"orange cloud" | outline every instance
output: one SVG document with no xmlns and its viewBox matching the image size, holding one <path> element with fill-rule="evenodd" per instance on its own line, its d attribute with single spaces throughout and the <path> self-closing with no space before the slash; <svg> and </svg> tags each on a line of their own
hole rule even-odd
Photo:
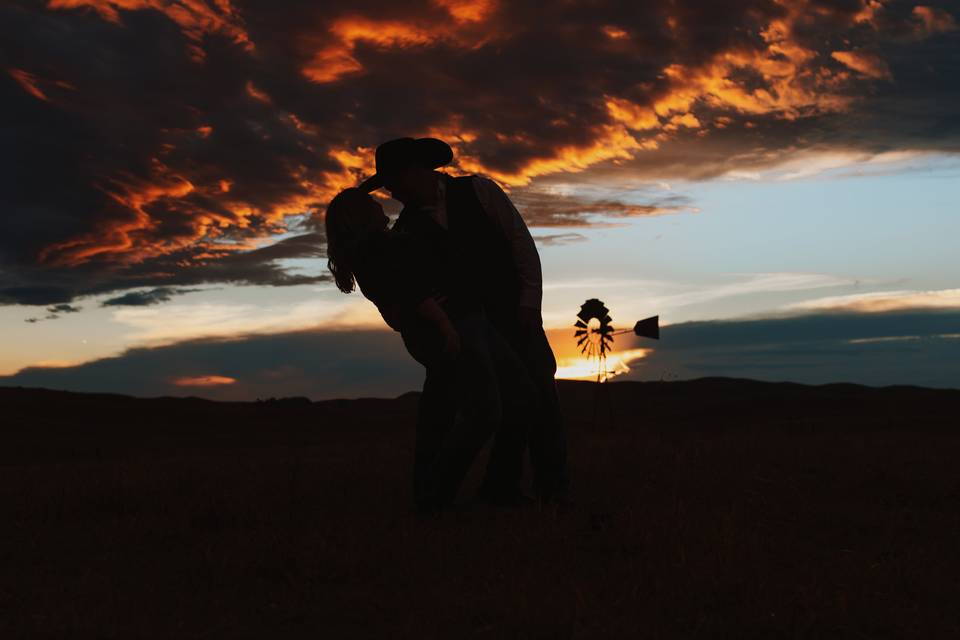
<svg viewBox="0 0 960 640">
<path fill-rule="evenodd" d="M 333 148 L 328 155 L 340 165 L 340 169 L 311 175 L 305 166 L 294 168 L 292 176 L 299 191 L 277 198 L 267 209 L 232 197 L 235 185 L 233 180 L 221 178 L 198 184 L 174 171 L 157 159 L 153 161 L 153 174 L 148 181 L 127 175 L 116 176 L 104 181 L 100 188 L 126 215 L 105 221 L 94 231 L 44 247 L 37 256 L 41 263 L 53 266 L 75 266 L 97 259 L 124 265 L 136 264 L 155 257 L 167 255 L 187 248 L 208 249 L 194 254 L 179 266 L 195 265 L 240 250 L 253 248 L 249 243 L 231 244 L 209 242 L 237 230 L 251 229 L 253 220 L 257 221 L 259 235 L 268 236 L 285 230 L 285 217 L 308 213 L 320 207 L 342 189 L 356 185 L 364 176 L 374 172 L 373 150 L 368 148 Z M 180 232 L 174 235 L 160 232 L 162 215 L 173 210 L 182 219 Z M 212 207 L 198 204 L 204 200 L 216 201 L 220 206 Z M 150 213 L 157 207 L 163 214 Z"/>
<path fill-rule="evenodd" d="M 448 11 L 451 16 L 456 20 L 460 22 L 480 22 L 486 19 L 497 7 L 495 0 L 433 0 L 434 4 Z"/>
<path fill-rule="evenodd" d="M 862 8 L 854 17 L 854 22 L 860 24 L 862 23 L 869 24 L 875 27 L 877 26 L 875 21 L 878 14 L 884 7 L 883 1 L 879 0 L 864 0 Z"/>
<path fill-rule="evenodd" d="M 633 130 L 659 130 L 663 132 L 638 144 L 622 144 L 626 137 L 621 135 L 613 153 L 581 152 L 571 154 L 571 149 L 561 149 L 553 160 L 543 159 L 530 164 L 525 171 L 533 171 L 525 175 L 497 176 L 508 183 L 523 184 L 526 178 L 552 171 L 582 170 L 586 165 L 613 157 L 621 159 L 632 156 L 640 149 L 656 148 L 666 132 L 673 133 L 683 128 L 698 129 L 703 125 L 695 112 L 700 106 L 752 115 L 769 115 L 787 120 L 813 115 L 847 111 L 853 100 L 845 91 L 852 76 L 819 65 L 817 52 L 801 44 L 795 33 L 795 25 L 808 19 L 810 8 L 806 0 L 778 0 L 786 13 L 770 21 L 759 31 L 762 47 L 754 48 L 738 45 L 719 52 L 700 66 L 670 64 L 663 69 L 663 77 L 668 80 L 663 90 L 648 104 L 640 104 L 623 98 L 606 96 L 605 103 L 610 119 Z M 859 51 L 833 53 L 834 58 L 848 67 L 874 79 L 890 79 L 889 67 L 879 57 Z M 854 23 L 871 22 L 885 5 L 878 0 L 866 0 L 861 10 L 854 18 Z M 748 87 L 741 78 L 743 71 L 755 74 L 764 81 L 756 87 Z M 714 120 L 720 129 L 729 126 L 730 119 L 720 115 Z M 930 23 L 947 25 L 946 17 L 939 16 Z"/>
<path fill-rule="evenodd" d="M 701 124 L 697 117 L 690 113 L 686 113 L 681 115 L 676 115 L 671 118 L 669 122 L 664 128 L 668 131 L 675 130 L 682 127 L 687 128 L 699 128 Z"/>
<path fill-rule="evenodd" d="M 534 160 L 513 175 L 485 169 L 488 173 L 505 184 L 522 185 L 535 176 L 564 171 L 581 171 L 598 162 L 629 159 L 642 150 L 655 149 L 665 136 L 683 129 L 700 129 L 702 124 L 695 111 L 702 106 L 752 115 L 770 115 L 787 120 L 818 114 L 846 111 L 853 100 L 842 92 L 851 76 L 816 65 L 817 53 L 799 43 L 794 33 L 796 23 L 804 19 L 807 9 L 806 2 L 781 0 L 786 15 L 769 21 L 760 32 L 762 46 L 756 49 L 739 45 L 719 52 L 702 65 L 694 67 L 672 63 L 663 69 L 666 86 L 649 104 L 640 104 L 621 97 L 605 96 L 604 101 L 611 121 L 635 131 L 660 130 L 658 134 L 641 141 L 634 138 L 622 128 L 613 127 L 602 130 L 596 144 L 578 148 L 559 148 L 553 157 Z M 881 59 L 859 52 L 839 52 L 838 60 L 873 78 L 889 78 L 889 70 Z M 883 7 L 882 2 L 867 0 L 857 21 L 869 20 Z M 740 77 L 744 71 L 756 74 L 764 81 L 761 85 L 749 89 Z M 479 163 L 460 163 L 469 170 L 485 170 Z M 715 119 L 720 128 L 728 126 L 731 119 L 721 116 Z"/>
<path fill-rule="evenodd" d="M 459 171 L 485 173 L 507 186 L 523 186 L 536 177 L 561 172 L 578 172 L 606 161 L 625 162 L 643 151 L 656 149 L 665 139 L 695 128 L 701 136 L 707 133 L 696 111 L 702 108 L 760 116 L 767 115 L 787 120 L 848 110 L 853 99 L 845 91 L 853 76 L 819 65 L 817 52 L 800 43 L 795 26 L 809 20 L 810 12 L 824 12 L 804 0 L 776 0 L 784 11 L 758 29 L 758 47 L 741 43 L 719 51 L 701 65 L 669 64 L 662 69 L 663 87 L 647 104 L 616 95 L 602 96 L 610 124 L 591 126 L 597 135 L 589 144 L 561 145 L 527 161 L 521 168 L 505 171 L 484 163 L 472 150 L 470 144 L 456 145 Z M 404 48 L 435 45 L 441 38 L 469 48 L 474 45 L 459 36 L 455 27 L 446 31 L 416 23 L 351 16 L 338 19 L 328 29 L 335 43 L 322 46 L 302 72 L 314 82 L 327 83 L 363 70 L 363 65 L 353 55 L 359 41 L 381 48 Z M 889 70 L 882 60 L 861 52 L 837 52 L 835 59 L 873 79 L 889 78 Z M 524 133 L 477 132 L 455 128 L 453 132 L 475 137 L 483 144 L 485 136 L 493 136 L 500 142 L 535 148 L 536 141 L 523 141 Z M 443 8 L 471 7 L 469 14 L 478 20 L 488 15 L 489 3 L 434 1 Z M 871 21 L 884 5 L 880 0 L 865 0 L 861 11 L 852 18 L 853 23 Z M 625 30 L 609 24 L 602 30 L 611 39 L 627 38 Z M 744 74 L 755 74 L 763 82 L 745 83 Z M 672 20 L 674 30 L 682 27 L 677 19 Z M 651 132 L 640 139 L 633 132 Z"/>
<path fill-rule="evenodd" d="M 955 18 L 945 10 L 921 5 L 913 8 L 912 15 L 920 22 L 920 30 L 924 35 L 928 35 L 955 30 L 957 26 Z"/>
<path fill-rule="evenodd" d="M 450 42 L 458 44 L 465 48 L 474 48 L 488 40 L 491 34 L 479 31 L 476 27 L 487 20 L 498 8 L 497 0 L 431 0 L 434 5 L 446 11 L 453 21 L 431 22 L 422 18 L 409 21 L 371 18 L 356 14 L 335 19 L 326 30 L 325 43 L 318 45 L 315 37 L 308 35 L 305 39 L 307 50 L 314 50 L 310 60 L 301 70 L 305 77 L 316 83 L 330 83 L 363 70 L 363 64 L 353 55 L 359 42 L 382 49 L 400 49 L 433 45 L 439 42 Z"/>
<path fill-rule="evenodd" d="M 610 116 L 614 121 L 622 123 L 634 130 L 646 130 L 655 128 L 660 125 L 660 121 L 655 111 L 651 108 L 633 103 L 628 100 L 616 98 L 607 98 L 606 105 Z"/>
<path fill-rule="evenodd" d="M 254 48 L 238 14 L 229 0 L 214 0 L 213 7 L 200 0 L 48 0 L 47 8 L 54 10 L 66 10 L 86 8 L 96 12 L 102 19 L 121 25 L 120 11 L 154 10 L 164 14 L 178 26 L 191 43 L 189 47 L 193 58 L 201 62 L 205 56 L 202 46 L 203 36 L 212 33 L 220 33 L 229 37 L 236 43 L 249 51 Z"/>
<path fill-rule="evenodd" d="M 428 30 L 412 24 L 397 21 L 380 21 L 359 16 L 355 16 L 335 21 L 329 29 L 333 34 L 352 47 L 358 41 L 365 41 L 383 47 L 404 47 L 427 44 L 437 37 Z"/>
<path fill-rule="evenodd" d="M 634 157 L 634 153 L 649 147 L 631 135 L 623 125 L 605 125 L 597 128 L 595 140 L 586 145 L 567 145 L 554 150 L 550 155 L 532 159 L 519 170 L 511 173 L 499 171 L 485 166 L 475 158 L 468 156 L 461 156 L 458 161 L 459 168 L 467 172 L 485 173 L 494 179 L 508 186 L 520 186 L 529 184 L 534 177 L 562 172 L 577 173 L 585 170 L 598 163 L 611 160 L 628 160 Z"/>
<path fill-rule="evenodd" d="M 791 41 L 784 24 L 777 24 L 763 33 L 770 43 L 764 51 L 736 49 L 720 53 L 712 60 L 699 68 L 671 65 L 665 69 L 666 76 L 672 80 L 671 86 L 653 105 L 654 110 L 663 117 L 673 114 L 685 115 L 700 102 L 719 109 L 729 109 L 740 113 L 761 115 L 770 114 L 790 120 L 809 114 L 842 111 L 849 103 L 848 99 L 818 86 L 818 76 L 807 66 L 815 54 Z M 748 70 L 759 74 L 768 86 L 748 89 L 735 78 L 736 72 Z"/>
<path fill-rule="evenodd" d="M 533 159 L 517 172 L 508 173 L 500 172 L 461 154 L 460 167 L 465 170 L 483 172 L 507 185 L 526 185 L 534 177 L 553 173 L 582 171 L 599 162 L 630 160 L 640 151 L 656 149 L 665 136 L 683 129 L 699 129 L 703 124 L 694 112 L 700 105 L 752 115 L 770 115 L 789 120 L 808 115 L 844 111 L 852 101 L 838 91 L 845 77 L 815 66 L 816 52 L 799 44 L 794 35 L 794 24 L 803 17 L 804 3 L 784 3 L 787 13 L 784 17 L 772 20 L 760 33 L 764 47 L 755 49 L 740 46 L 721 51 L 701 66 L 693 67 L 673 63 L 664 68 L 663 75 L 668 81 L 664 90 L 646 106 L 614 95 L 603 98 L 609 117 L 614 124 L 597 128 L 596 140 L 589 145 L 560 147 L 547 157 Z M 737 74 L 746 70 L 758 74 L 766 86 L 747 88 Z M 641 140 L 628 133 L 627 128 L 636 131 L 660 130 L 659 134 Z"/>
<path fill-rule="evenodd" d="M 628 38 L 629 34 L 624 30 L 618 27 L 611 25 L 607 25 L 603 27 L 604 34 L 609 38 L 613 40 L 620 40 Z"/>
<path fill-rule="evenodd" d="M 171 381 L 175 386 L 210 387 L 235 384 L 237 380 L 231 377 L 216 375 L 205 375 L 207 376 L 185 377 L 176 378 Z"/>
<path fill-rule="evenodd" d="M 336 81 L 346 75 L 363 70 L 362 64 L 353 57 L 353 52 L 358 42 L 365 42 L 381 48 L 404 48 L 429 44 L 438 38 L 436 31 L 399 21 L 381 21 L 359 16 L 353 16 L 336 20 L 328 29 L 336 42 L 320 49 L 302 71 L 307 78 L 318 83 L 327 83 Z"/>
<path fill-rule="evenodd" d="M 37 257 L 41 263 L 57 266 L 75 266 L 97 259 L 124 265 L 140 263 L 147 259 L 168 254 L 188 247 L 201 248 L 205 246 L 204 239 L 221 237 L 229 227 L 243 228 L 248 226 L 250 217 L 258 213 L 255 209 L 238 207 L 226 214 L 194 206 L 183 199 L 199 189 L 184 177 L 173 173 L 158 163 L 155 182 L 148 182 L 128 177 L 110 179 L 110 186 L 101 189 L 129 215 L 105 223 L 92 232 L 45 247 Z M 164 235 L 157 232 L 161 220 L 149 212 L 151 207 L 163 207 L 184 212 L 186 230 L 174 235 Z M 198 191 L 213 198 L 230 191 L 230 181 L 221 180 Z M 208 252 L 193 257 L 198 260 L 212 255 Z M 224 251 L 231 246 L 216 245 L 218 251 Z"/>
<path fill-rule="evenodd" d="M 38 99 L 45 101 L 49 100 L 45 93 L 37 86 L 37 77 L 21 69 L 10 68 L 7 73 L 28 93 Z"/>
<path fill-rule="evenodd" d="M 875 79 L 892 79 L 892 74 L 886 62 L 877 55 L 860 51 L 835 51 L 831 53 L 831 57 L 853 70 Z"/>
<path fill-rule="evenodd" d="M 324 173 L 322 186 L 319 191 L 317 200 L 324 202 L 331 200 L 335 194 L 343 189 L 356 186 L 365 176 L 372 175 L 375 171 L 374 149 L 358 147 L 356 148 L 334 148 L 329 153 L 330 157 L 336 160 L 341 166 L 340 171 L 328 172 Z"/>
<path fill-rule="evenodd" d="M 166 173 L 155 183 L 145 183 L 132 178 L 111 180 L 112 186 L 102 189 L 112 200 L 131 214 L 129 219 L 114 220 L 93 232 L 45 247 L 38 256 L 40 262 L 60 266 L 81 264 L 99 256 L 110 256 L 121 262 L 136 262 L 155 255 L 161 255 L 171 250 L 170 239 L 160 242 L 144 233 L 153 226 L 152 218 L 145 208 L 155 203 L 180 198 L 194 191 L 194 185 L 183 177 Z M 191 238 L 185 241 L 174 242 L 178 246 L 182 246 L 198 238 Z M 160 163 L 155 161 L 155 166 L 162 167 Z"/>
<path fill-rule="evenodd" d="M 252 81 L 248 81 L 245 86 L 245 89 L 248 95 L 254 99 L 267 104 L 273 103 L 270 96 L 255 86 Z"/>
</svg>

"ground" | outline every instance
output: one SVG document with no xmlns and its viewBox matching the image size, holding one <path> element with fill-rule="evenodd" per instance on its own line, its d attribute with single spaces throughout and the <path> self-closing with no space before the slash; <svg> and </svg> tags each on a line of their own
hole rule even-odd
<svg viewBox="0 0 960 640">
<path fill-rule="evenodd" d="M 495 509 L 467 502 L 442 518 L 417 518 L 410 505 L 410 477 L 416 395 L 386 400 L 218 403 L 195 399 L 142 399 L 11 388 L 0 389 L 4 412 L 0 460 L 0 637 L 202 638 L 225 637 L 420 638 L 943 638 L 960 637 L 960 391 L 834 385 L 817 387 L 722 379 L 683 382 L 606 384 L 560 383 L 569 428 L 575 502 L 564 508 Z M 463 492 L 468 502 L 477 479 L 476 472 Z"/>
</svg>

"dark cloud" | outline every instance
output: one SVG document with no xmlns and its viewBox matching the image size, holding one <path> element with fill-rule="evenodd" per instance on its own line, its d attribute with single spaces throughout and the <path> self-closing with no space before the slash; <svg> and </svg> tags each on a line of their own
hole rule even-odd
<svg viewBox="0 0 960 640">
<path fill-rule="evenodd" d="M 225 283 L 242 285 L 287 286 L 325 282 L 331 278 L 322 265 L 315 266 L 321 273 L 309 274 L 295 273 L 283 264 L 285 260 L 320 257 L 323 253 L 323 236 L 318 233 L 304 233 L 277 241 L 257 249 L 241 249 L 225 246 L 208 246 L 202 249 L 188 248 L 139 264 L 131 265 L 119 273 L 111 270 L 106 278 L 89 266 L 49 270 L 40 275 L 36 269 L 21 270 L 16 268 L 0 271 L 0 282 L 25 283 L 18 286 L 0 287 L 0 304 L 49 304 L 72 300 L 78 297 L 99 295 L 121 290 L 149 287 L 180 293 L 191 292 L 190 285 Z M 33 278 L 42 278 L 60 286 L 30 286 L 26 284 Z M 136 299 L 138 294 L 134 293 L 130 299 Z"/>
<path fill-rule="evenodd" d="M 421 387 L 424 369 L 407 354 L 397 333 L 382 331 L 305 331 L 285 334 L 249 336 L 228 340 L 196 340 L 163 347 L 131 349 L 119 356 L 61 369 L 38 367 L 27 368 L 12 376 L 0 377 L 0 385 L 58 388 L 89 392 L 113 392 L 144 396 L 175 395 L 196 395 L 218 399 L 247 399 L 304 395 L 313 399 L 345 397 L 395 396 Z"/>
<path fill-rule="evenodd" d="M 333 193 L 371 170 L 371 148 L 384 139 L 412 133 L 440 135 L 456 146 L 459 171 L 486 173 L 512 187 L 534 224 L 577 227 L 608 217 L 644 215 L 661 208 L 660 202 L 547 202 L 529 182 L 563 175 L 580 184 L 607 172 L 635 180 L 666 176 L 709 177 L 737 168 L 767 165 L 801 149 L 960 151 L 960 40 L 955 6 L 948 2 L 786 0 L 553 3 L 483 0 L 326 3 L 292 0 L 280 10 L 265 0 L 150 4 L 131 11 L 107 0 L 48 3 L 20 0 L 0 6 L 0 94 L 5 116 L 0 125 L 0 304 L 56 304 L 94 293 L 221 282 L 281 285 L 324 280 L 285 269 L 283 258 L 320 255 L 310 247 L 287 243 L 274 255 L 259 243 L 291 230 L 289 217 L 315 214 Z"/>
<path fill-rule="evenodd" d="M 168 16 L 153 10 L 119 12 L 120 22 L 112 22 L 91 11 L 47 10 L 26 2 L 5 5 L 0 12 L 5 65 L 0 81 L 6 116 L 2 125 L 4 181 L 0 203 L 7 212 L 0 225 L 0 298 L 3 302 L 42 303 L 67 301 L 92 291 L 111 291 L 128 287 L 213 281 L 284 284 L 322 280 L 290 275 L 271 261 L 281 255 L 248 250 L 250 241 L 286 230 L 285 213 L 308 213 L 317 195 L 310 177 L 340 166 L 322 151 L 330 145 L 319 140 L 313 150 L 286 114 L 251 97 L 247 89 L 254 62 L 249 52 L 220 31 L 203 35 L 203 62 L 192 59 L 192 41 Z M 26 90 L 7 69 L 26 69 L 43 98 Z M 316 254 L 300 245 L 298 255 Z"/>
<path fill-rule="evenodd" d="M 850 382 L 873 385 L 905 384 L 960 388 L 960 333 L 960 311 L 903 311 L 890 313 L 832 313 L 752 320 L 683 323 L 664 327 L 660 342 L 617 337 L 616 349 L 642 347 L 655 349 L 648 357 L 632 362 L 628 379 L 665 379 L 725 376 L 812 383 Z M 43 387 L 81 391 L 106 391 L 145 396 L 170 395 L 197 395 L 219 399 L 253 399 L 259 397 L 306 396 L 314 399 L 367 396 L 392 396 L 421 387 L 423 371 L 405 351 L 398 334 L 384 331 L 303 331 L 283 334 L 246 336 L 228 340 L 195 340 L 162 347 L 131 349 L 121 355 L 71 367 L 29 367 L 11 376 L 0 377 L 0 385 Z"/>
<path fill-rule="evenodd" d="M 198 291 L 198 289 L 177 289 L 166 287 L 160 287 L 151 290 L 141 291 L 132 291 L 120 296 L 108 299 L 101 302 L 101 306 L 146 306 L 158 304 L 169 301 L 173 296 Z"/>
<path fill-rule="evenodd" d="M 684 196 L 676 194 L 656 197 L 642 192 L 636 199 L 640 199 L 642 203 L 633 203 L 623 200 L 607 198 L 592 199 L 573 194 L 532 189 L 525 189 L 512 198 L 528 224 L 540 227 L 583 227 L 596 226 L 614 223 L 619 219 L 669 214 L 693 210 L 692 202 Z"/>
<path fill-rule="evenodd" d="M 68 304 L 58 304 L 48 308 L 51 313 L 75 313 L 80 311 L 83 309 L 80 307 Z"/>
<path fill-rule="evenodd" d="M 323 253 L 324 241 L 321 234 L 313 232 L 292 236 L 256 249 L 238 249 L 230 247 L 207 246 L 201 254 L 190 248 L 153 260 L 150 264 L 131 267 L 120 281 L 123 287 L 146 286 L 163 283 L 185 285 L 223 282 L 238 284 L 280 286 L 288 286 L 329 281 L 330 277 L 325 268 L 318 265 L 322 272 L 312 275 L 292 273 L 283 264 L 284 260 L 321 257 Z M 109 290 L 104 287 L 91 287 L 84 290 L 85 296 Z"/>
<path fill-rule="evenodd" d="M 633 346 L 655 348 L 648 357 L 634 362 L 628 378 L 641 379 L 693 378 L 713 375 L 816 384 L 851 382 L 878 386 L 898 384 L 938 387 L 960 388 L 960 371 L 956 364 L 960 355 L 960 311 L 899 311 L 884 313 L 834 313 L 751 320 L 693 322 L 663 327 L 660 342 L 634 339 Z M 631 344 L 628 338 L 621 348 Z"/>
<path fill-rule="evenodd" d="M 72 305 L 66 303 L 62 303 L 51 306 L 47 308 L 47 315 L 42 317 L 34 317 L 26 318 L 24 321 L 31 324 L 46 320 L 54 320 L 59 318 L 63 314 L 77 313 L 81 311 L 82 307 Z"/>
</svg>

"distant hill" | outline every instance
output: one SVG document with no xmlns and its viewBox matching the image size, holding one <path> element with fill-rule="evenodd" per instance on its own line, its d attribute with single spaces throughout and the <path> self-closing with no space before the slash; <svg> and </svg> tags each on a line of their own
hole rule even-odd
<svg viewBox="0 0 960 640">
<path fill-rule="evenodd" d="M 197 398 L 140 398 L 111 394 L 94 394 L 15 387 L 0 387 L 0 402 L 4 408 L 3 437 L 7 439 L 0 458 L 11 463 L 59 451 L 71 456 L 133 448 L 154 450 L 166 448 L 236 446 L 268 440 L 279 441 L 285 436 L 306 438 L 326 431 L 344 429 L 409 429 L 413 427 L 419 393 L 411 392 L 394 399 L 369 399 L 310 401 L 305 398 L 272 398 L 250 402 L 218 402 Z M 875 388 L 849 384 L 814 386 L 723 378 L 704 378 L 699 380 L 670 382 L 613 382 L 598 386 L 589 382 L 558 380 L 564 411 L 573 424 L 599 429 L 631 425 L 656 429 L 803 428 L 836 430 L 894 428 L 918 430 L 953 429 L 960 421 L 960 391 L 904 387 Z"/>
</svg>

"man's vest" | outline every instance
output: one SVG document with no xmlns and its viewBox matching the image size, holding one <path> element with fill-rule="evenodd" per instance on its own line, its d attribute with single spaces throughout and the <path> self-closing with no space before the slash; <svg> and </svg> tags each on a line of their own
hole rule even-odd
<svg viewBox="0 0 960 640">
<path fill-rule="evenodd" d="M 478 302 L 491 322 L 509 339 L 515 333 L 519 303 L 520 283 L 511 248 L 503 231 L 484 210 L 476 194 L 471 176 L 455 178 L 440 178 L 447 180 L 446 199 L 447 229 L 442 228 L 428 213 L 403 208 L 395 228 L 399 230 L 415 234 L 424 239 L 436 254 L 438 267 L 450 269 L 447 279 L 450 296 L 468 302 Z"/>
</svg>

